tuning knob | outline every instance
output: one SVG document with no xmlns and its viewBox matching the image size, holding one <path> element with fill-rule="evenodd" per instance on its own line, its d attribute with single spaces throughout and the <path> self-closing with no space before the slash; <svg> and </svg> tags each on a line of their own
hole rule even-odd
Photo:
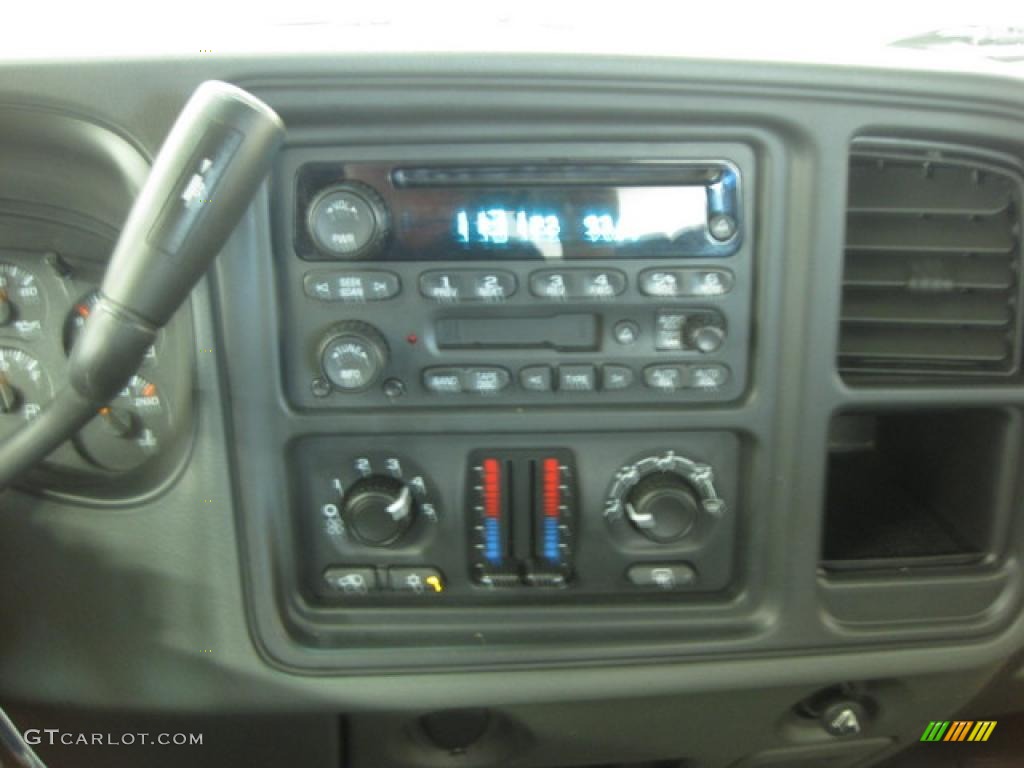
<svg viewBox="0 0 1024 768">
<path fill-rule="evenodd" d="M 385 547 L 394 544 L 407 532 L 413 521 L 415 510 L 411 492 L 405 484 L 395 478 L 374 475 L 358 481 L 345 496 L 341 516 L 348 530 L 354 538 L 364 544 L 374 547 Z"/>
<path fill-rule="evenodd" d="M 695 526 L 700 510 L 700 502 L 697 494 L 687 480 L 674 472 L 655 472 L 643 478 L 630 490 L 624 506 L 627 517 L 634 528 L 648 539 L 660 543 L 674 542 L 689 534 Z"/>
<path fill-rule="evenodd" d="M 344 321 L 329 329 L 320 345 L 320 361 L 324 374 L 336 389 L 346 392 L 357 392 L 367 389 L 380 378 L 388 361 L 388 348 L 385 339 L 373 326 L 357 321 Z"/>
</svg>

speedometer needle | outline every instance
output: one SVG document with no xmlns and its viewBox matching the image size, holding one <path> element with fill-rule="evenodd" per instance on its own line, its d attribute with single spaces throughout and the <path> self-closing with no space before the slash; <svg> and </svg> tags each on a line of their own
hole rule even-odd
<svg viewBox="0 0 1024 768">
<path fill-rule="evenodd" d="M 11 385 L 6 376 L 0 373 L 0 413 L 8 414 L 14 412 L 18 404 L 18 393 Z"/>
<path fill-rule="evenodd" d="M 0 289 L 0 325 L 4 325 L 9 322 L 13 314 L 10 301 L 6 289 Z"/>
</svg>

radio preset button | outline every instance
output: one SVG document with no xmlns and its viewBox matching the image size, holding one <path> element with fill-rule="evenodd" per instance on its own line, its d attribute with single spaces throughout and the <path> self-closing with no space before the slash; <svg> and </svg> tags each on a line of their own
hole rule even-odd
<svg viewBox="0 0 1024 768">
<path fill-rule="evenodd" d="M 681 288 L 679 276 L 676 271 L 654 270 L 649 270 L 641 273 L 640 278 L 640 291 L 646 295 L 660 297 L 675 297 L 684 295 Z"/>
<path fill-rule="evenodd" d="M 596 388 L 596 375 L 595 368 L 590 365 L 564 365 L 559 367 L 559 391 L 594 392 Z"/>
<path fill-rule="evenodd" d="M 400 291 L 400 282 L 397 275 L 387 272 L 369 271 L 353 272 L 349 271 L 341 272 L 310 272 L 305 275 L 303 283 L 305 295 L 323 301 L 357 302 L 378 301 L 394 298 Z"/>
<path fill-rule="evenodd" d="M 610 299 L 624 293 L 627 283 L 626 277 L 620 270 L 601 270 L 565 269 L 567 270 L 541 270 L 533 272 L 530 276 L 530 292 L 537 297 L 552 300 L 581 299 Z"/>
<path fill-rule="evenodd" d="M 714 296 L 723 295 L 731 291 L 734 281 L 733 274 L 726 270 L 689 270 L 694 273 L 691 278 L 691 289 L 696 296 Z"/>
<path fill-rule="evenodd" d="M 608 391 L 613 391 L 626 389 L 632 385 L 634 378 L 633 372 L 629 367 L 618 365 L 604 365 L 602 368 L 602 389 Z"/>
<path fill-rule="evenodd" d="M 492 394 L 504 390 L 510 384 L 510 375 L 508 371 L 502 368 L 495 367 L 463 368 L 463 386 L 466 391 L 478 394 Z"/>
<path fill-rule="evenodd" d="M 602 270 L 598 271 L 590 271 L 582 274 L 580 295 L 573 294 L 571 298 L 612 298 L 623 293 L 626 287 L 626 279 L 624 274 L 616 270 Z"/>
<path fill-rule="evenodd" d="M 687 370 L 685 366 L 679 365 L 655 365 L 644 368 L 644 380 L 647 387 L 663 391 L 675 391 L 683 389 L 687 383 Z"/>
<path fill-rule="evenodd" d="M 524 390 L 540 392 L 550 392 L 552 389 L 552 371 L 550 367 L 546 366 L 534 366 L 521 369 L 519 376 L 520 383 Z"/>
<path fill-rule="evenodd" d="M 450 368 L 434 368 L 424 371 L 423 378 L 424 386 L 431 392 L 443 394 L 459 393 L 463 392 L 461 374 L 458 369 Z"/>
<path fill-rule="evenodd" d="M 570 286 L 572 275 L 569 271 L 537 271 L 530 274 L 530 290 L 533 295 L 542 298 L 553 300 L 564 300 L 570 298 L 573 292 Z"/>
<path fill-rule="evenodd" d="M 481 271 L 468 274 L 472 281 L 472 297 L 478 300 L 491 301 L 500 301 L 510 297 L 515 294 L 517 287 L 516 277 L 512 273 L 503 271 L 485 272 Z"/>
<path fill-rule="evenodd" d="M 431 270 L 421 274 L 419 281 L 420 291 L 422 295 L 440 302 L 450 303 L 466 301 L 502 301 L 516 294 L 518 286 L 515 274 L 502 270 L 487 271 L 481 270 Z"/>
<path fill-rule="evenodd" d="M 423 272 L 419 279 L 420 292 L 424 296 L 442 302 L 456 302 L 463 298 L 465 292 L 463 288 L 462 273 L 456 272 L 434 271 Z"/>
<path fill-rule="evenodd" d="M 650 269 L 642 272 L 639 279 L 640 292 L 647 296 L 668 298 L 687 297 L 711 297 L 723 295 L 732 290 L 734 278 L 730 271 L 723 269 L 690 269 Z"/>
</svg>

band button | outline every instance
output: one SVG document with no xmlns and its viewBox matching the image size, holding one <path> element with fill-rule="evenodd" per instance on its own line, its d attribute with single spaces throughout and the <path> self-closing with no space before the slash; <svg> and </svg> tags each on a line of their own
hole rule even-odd
<svg viewBox="0 0 1024 768">
<path fill-rule="evenodd" d="M 423 378 L 424 386 L 430 391 L 435 393 L 444 394 L 460 393 L 463 391 L 461 375 L 459 369 L 447 368 L 434 368 L 424 371 Z"/>
</svg>

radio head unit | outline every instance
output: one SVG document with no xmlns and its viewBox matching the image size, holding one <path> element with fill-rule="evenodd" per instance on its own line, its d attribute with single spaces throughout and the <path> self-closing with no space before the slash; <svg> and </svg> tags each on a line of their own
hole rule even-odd
<svg viewBox="0 0 1024 768">
<path fill-rule="evenodd" d="M 657 147 L 629 148 L 638 159 L 628 162 L 581 147 L 581 159 L 553 160 L 538 146 L 510 161 L 498 147 L 487 148 L 489 160 L 467 159 L 468 148 L 430 149 L 429 156 L 452 161 L 418 162 L 415 154 L 390 149 L 301 147 L 284 151 L 275 181 L 275 249 L 284 326 L 282 337 L 285 391 L 293 405 L 306 409 L 503 406 L 648 405 L 734 401 L 746 391 L 753 284 L 752 200 L 755 165 L 751 147 L 725 143 L 647 158 Z"/>
<path fill-rule="evenodd" d="M 294 243 L 297 254 L 309 260 L 368 259 L 377 261 L 622 259 L 728 257 L 741 247 L 739 172 L 728 162 L 646 163 L 621 164 L 422 167 L 366 163 L 307 163 L 298 170 Z"/>
</svg>

